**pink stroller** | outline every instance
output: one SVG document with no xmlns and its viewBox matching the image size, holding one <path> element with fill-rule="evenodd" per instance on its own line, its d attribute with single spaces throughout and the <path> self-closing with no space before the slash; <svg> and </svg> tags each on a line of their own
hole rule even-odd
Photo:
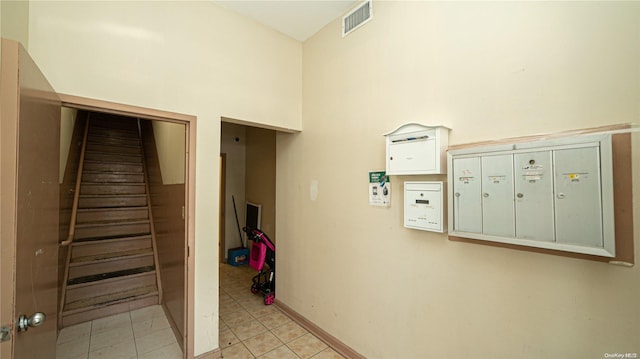
<svg viewBox="0 0 640 359">
<path fill-rule="evenodd" d="M 264 304 L 269 305 L 273 304 L 275 300 L 275 246 L 265 233 L 258 229 L 252 229 L 244 226 L 243 230 L 247 233 L 249 239 L 253 241 L 250 254 L 249 263 L 250 267 L 258 271 L 258 274 L 252 278 L 251 292 L 254 294 L 261 293 L 264 297 Z M 263 266 L 267 263 L 268 269 Z"/>
</svg>

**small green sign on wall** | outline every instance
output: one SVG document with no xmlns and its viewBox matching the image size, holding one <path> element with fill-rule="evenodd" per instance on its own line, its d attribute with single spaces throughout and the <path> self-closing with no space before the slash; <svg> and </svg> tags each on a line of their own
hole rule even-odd
<svg viewBox="0 0 640 359">
<path fill-rule="evenodd" d="M 369 171 L 369 204 L 376 206 L 383 206 L 390 207 L 391 188 L 389 182 L 390 180 L 389 176 L 387 176 L 385 171 Z"/>
</svg>

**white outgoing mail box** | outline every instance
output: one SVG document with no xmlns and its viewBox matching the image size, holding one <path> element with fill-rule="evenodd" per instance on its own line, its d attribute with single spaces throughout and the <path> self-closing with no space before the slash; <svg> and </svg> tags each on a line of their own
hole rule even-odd
<svg viewBox="0 0 640 359">
<path fill-rule="evenodd" d="M 386 175 L 393 175 L 446 174 L 446 150 L 448 146 L 448 135 L 449 129 L 442 126 L 427 126 L 415 123 L 408 123 L 385 135 L 386 139 Z"/>
</svg>

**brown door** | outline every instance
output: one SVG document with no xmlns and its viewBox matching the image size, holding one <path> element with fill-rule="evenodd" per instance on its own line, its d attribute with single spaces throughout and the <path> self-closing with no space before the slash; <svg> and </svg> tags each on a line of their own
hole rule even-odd
<svg viewBox="0 0 640 359">
<path fill-rule="evenodd" d="M 59 200 L 59 144 L 60 102 L 50 85 L 26 52 L 18 43 L 3 39 L 1 47 L 1 119 L 0 123 L 1 191 L 1 266 L 0 325 L 10 329 L 10 338 L 0 344 L 0 357 L 5 358 L 55 358 L 56 352 L 55 348 L 57 324 L 57 275 Z M 21 315 L 28 330 L 19 330 Z M 42 312 L 47 318 L 35 315 Z M 27 326 L 30 317 L 32 327 Z"/>
</svg>

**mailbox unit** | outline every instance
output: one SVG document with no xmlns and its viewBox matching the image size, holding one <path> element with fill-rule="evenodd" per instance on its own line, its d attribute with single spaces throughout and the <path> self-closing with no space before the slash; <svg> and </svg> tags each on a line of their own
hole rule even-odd
<svg viewBox="0 0 640 359">
<path fill-rule="evenodd" d="M 610 257 L 615 257 L 613 185 L 611 135 L 591 135 L 540 141 L 461 149 L 449 151 L 449 233 L 453 236 Z"/>
<path fill-rule="evenodd" d="M 446 151 L 448 144 L 448 128 L 441 126 L 428 126 L 415 123 L 408 123 L 386 134 L 386 171 L 387 175 L 408 175 L 431 174 L 442 174 L 446 173 Z"/>
<path fill-rule="evenodd" d="M 446 222 L 445 218 L 446 208 L 446 201 L 444 201 L 444 196 L 445 190 L 443 182 L 404 182 L 404 226 L 408 228 L 438 232 L 442 233 L 446 231 Z"/>
</svg>

